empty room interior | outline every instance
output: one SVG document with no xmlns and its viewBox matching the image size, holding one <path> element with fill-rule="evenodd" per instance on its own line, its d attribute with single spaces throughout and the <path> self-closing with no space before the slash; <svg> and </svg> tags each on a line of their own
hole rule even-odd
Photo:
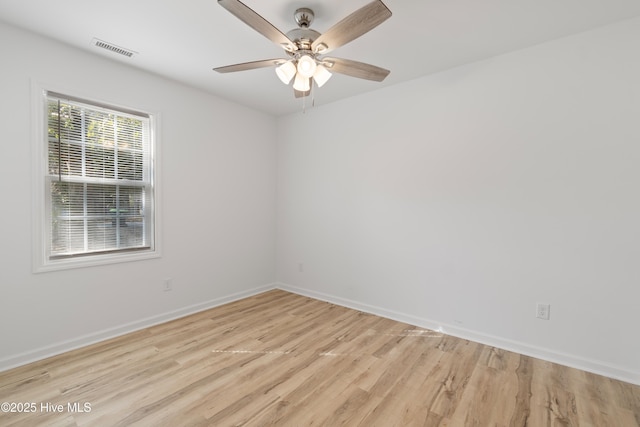
<svg viewBox="0 0 640 427">
<path fill-rule="evenodd" d="M 82 1 L 0 0 L 0 95 L 2 209 L 0 215 L 0 426 L 216 425 L 281 426 L 640 426 L 640 5 L 636 0 L 540 2 L 437 0 L 280 1 L 194 0 L 187 2 L 115 0 L 104 6 Z M 302 66 L 310 58 L 312 75 Z"/>
</svg>

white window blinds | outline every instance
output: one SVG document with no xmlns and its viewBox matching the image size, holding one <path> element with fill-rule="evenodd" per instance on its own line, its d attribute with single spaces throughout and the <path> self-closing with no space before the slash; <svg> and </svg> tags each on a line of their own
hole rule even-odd
<svg viewBox="0 0 640 427">
<path fill-rule="evenodd" d="M 153 183 L 150 117 L 145 114 L 105 106 L 48 92 L 46 96 L 47 122 L 47 168 L 45 189 L 47 214 L 48 256 L 50 260 L 126 251 L 136 251 L 153 249 L 154 224 L 153 219 Z"/>
</svg>

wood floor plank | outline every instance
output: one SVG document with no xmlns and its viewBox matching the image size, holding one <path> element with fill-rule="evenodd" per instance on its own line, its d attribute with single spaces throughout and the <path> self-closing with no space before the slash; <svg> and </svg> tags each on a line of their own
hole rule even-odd
<svg viewBox="0 0 640 427">
<path fill-rule="evenodd" d="M 279 290 L 274 290 L 31 364 L 0 373 L 0 402 L 34 402 L 35 412 L 0 412 L 0 425 L 5 426 L 297 426 L 403 426 L 582 426 L 640 427 L 640 387 L 533 358 Z M 86 402 L 91 411 L 77 411 Z"/>
</svg>

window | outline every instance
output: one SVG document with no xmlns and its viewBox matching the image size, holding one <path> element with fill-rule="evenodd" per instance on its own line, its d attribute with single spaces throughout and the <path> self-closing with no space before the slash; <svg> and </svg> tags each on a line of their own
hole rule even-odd
<svg viewBox="0 0 640 427">
<path fill-rule="evenodd" d="M 44 92 L 46 118 L 42 121 L 43 131 L 41 173 L 39 177 L 44 204 L 41 217 L 42 255 L 40 266 L 56 268 L 133 259 L 155 253 L 154 176 L 152 117 L 148 114 L 105 105 L 49 92 Z"/>
</svg>

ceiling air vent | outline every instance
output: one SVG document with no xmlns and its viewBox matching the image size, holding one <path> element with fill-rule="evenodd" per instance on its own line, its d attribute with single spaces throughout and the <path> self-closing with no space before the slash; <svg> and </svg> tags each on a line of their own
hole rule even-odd
<svg viewBox="0 0 640 427">
<path fill-rule="evenodd" d="M 110 51 L 127 57 L 131 57 L 137 52 L 124 48 L 120 47 L 104 41 L 95 38 L 91 41 L 93 45 Z"/>
</svg>

